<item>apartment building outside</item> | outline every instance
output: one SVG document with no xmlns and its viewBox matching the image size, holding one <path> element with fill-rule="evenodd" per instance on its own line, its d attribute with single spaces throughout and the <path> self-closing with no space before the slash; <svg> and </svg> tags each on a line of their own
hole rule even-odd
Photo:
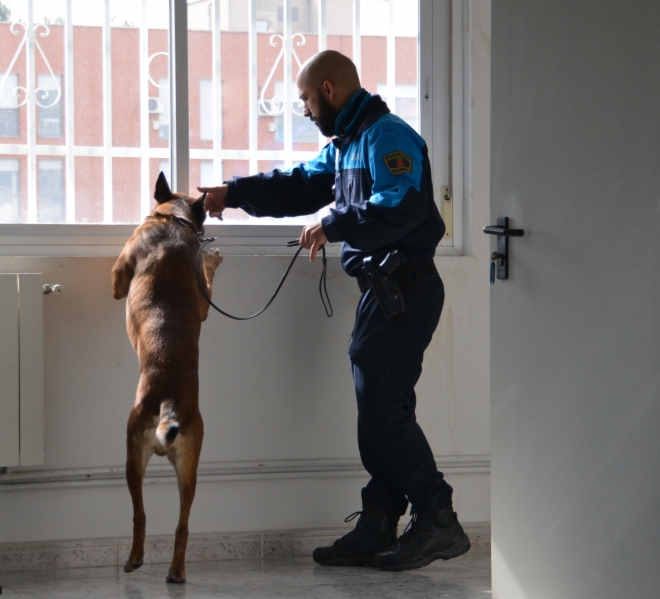
<svg viewBox="0 0 660 599">
<path fill-rule="evenodd" d="M 160 170 L 169 173 L 168 0 L 146 0 L 129 3 L 111 0 L 85 0 L 84 10 L 79 0 L 54 0 L 0 1 L 0 222 L 85 223 L 138 223 L 150 206 L 153 184 Z M 257 0 L 253 14 L 244 0 L 188 0 L 188 66 L 190 149 L 190 187 L 209 185 L 254 171 L 286 167 L 313 157 L 326 142 L 312 123 L 303 117 L 294 81 L 300 64 L 324 46 L 352 56 L 356 50 L 355 5 L 354 0 L 288 0 L 290 23 L 291 88 L 284 85 L 285 2 L 281 0 Z M 417 129 L 418 123 L 416 0 L 362 0 L 358 41 L 359 65 L 363 87 L 386 98 L 391 109 Z M 233 210 L 228 219 L 248 221 L 243 212 Z M 255 40 L 256 56 L 250 54 L 250 40 Z M 251 119 L 257 131 L 250 140 Z M 33 15 L 25 15 L 28 4 Z M 250 101 L 251 88 L 257 97 Z M 325 30 L 319 34 L 322 19 Z"/>
</svg>

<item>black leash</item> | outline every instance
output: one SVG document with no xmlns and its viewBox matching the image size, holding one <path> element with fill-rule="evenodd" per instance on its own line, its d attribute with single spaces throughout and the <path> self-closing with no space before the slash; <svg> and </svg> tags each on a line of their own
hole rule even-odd
<svg viewBox="0 0 660 599">
<path fill-rule="evenodd" d="M 242 321 L 253 319 L 262 314 L 272 303 L 280 291 L 296 260 L 303 248 L 302 246 L 298 248 L 272 296 L 266 305 L 259 311 L 251 316 L 243 317 L 234 316 L 224 311 L 213 303 L 206 293 L 200 277 L 202 251 L 206 245 L 218 239 L 214 237 L 201 240 L 201 245 L 198 253 L 196 265 L 198 285 L 202 295 L 216 311 L 229 318 Z M 327 317 L 333 317 L 333 311 L 327 289 L 327 260 L 325 247 L 321 245 L 323 266 L 319 286 L 319 292 Z M 286 243 L 287 247 L 294 247 L 299 245 L 299 240 L 293 240 Z"/>
</svg>

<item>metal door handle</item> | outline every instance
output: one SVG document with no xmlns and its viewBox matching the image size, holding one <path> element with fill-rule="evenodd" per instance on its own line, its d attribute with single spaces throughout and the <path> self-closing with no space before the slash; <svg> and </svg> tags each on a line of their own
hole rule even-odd
<svg viewBox="0 0 660 599">
<path fill-rule="evenodd" d="M 482 231 L 487 234 L 500 236 L 513 237 L 520 237 L 524 236 L 524 230 L 520 229 L 511 229 L 501 226 L 485 226 Z"/>
<path fill-rule="evenodd" d="M 524 236 L 524 230 L 520 229 L 512 229 L 508 228 L 509 221 L 508 217 L 497 218 L 497 225 L 484 227 L 483 232 L 487 234 L 497 236 L 497 251 L 492 253 L 492 260 L 490 270 L 490 283 L 495 284 L 495 274 L 497 279 L 504 280 L 508 279 L 508 237 L 520 237 Z"/>
</svg>

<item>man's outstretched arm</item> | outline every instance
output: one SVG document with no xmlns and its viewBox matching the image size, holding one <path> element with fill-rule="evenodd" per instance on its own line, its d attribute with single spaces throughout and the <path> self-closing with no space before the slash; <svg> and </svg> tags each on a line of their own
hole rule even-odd
<svg viewBox="0 0 660 599">
<path fill-rule="evenodd" d="M 208 190 L 205 206 L 213 216 L 227 208 L 240 208 L 252 216 L 288 217 L 312 214 L 335 200 L 332 188 L 335 179 L 334 164 L 334 144 L 328 144 L 317 157 L 305 164 L 299 164 L 288 170 L 276 170 L 247 177 L 237 177 L 221 186 L 209 188 L 197 188 L 202 192 Z"/>
</svg>

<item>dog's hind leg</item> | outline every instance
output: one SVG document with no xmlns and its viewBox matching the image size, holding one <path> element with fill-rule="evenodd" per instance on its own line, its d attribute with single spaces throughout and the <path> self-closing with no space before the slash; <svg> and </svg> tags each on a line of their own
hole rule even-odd
<svg viewBox="0 0 660 599">
<path fill-rule="evenodd" d="M 145 472 L 152 450 L 145 434 L 145 423 L 143 418 L 136 408 L 134 407 L 128 420 L 126 477 L 133 504 L 133 542 L 129 557 L 124 567 L 124 572 L 132 572 L 142 565 L 144 557 L 144 546 L 146 530 L 146 518 L 143 501 L 143 481 Z"/>
<path fill-rule="evenodd" d="M 203 424 L 201 416 L 198 411 L 188 423 L 187 429 L 176 441 L 176 451 L 168 453 L 168 457 L 173 464 L 176 472 L 180 497 L 180 517 L 176 531 L 173 558 L 166 581 L 172 583 L 182 583 L 186 580 L 185 557 L 189 533 L 188 526 L 189 515 L 196 491 L 197 471 L 203 436 Z"/>
</svg>

